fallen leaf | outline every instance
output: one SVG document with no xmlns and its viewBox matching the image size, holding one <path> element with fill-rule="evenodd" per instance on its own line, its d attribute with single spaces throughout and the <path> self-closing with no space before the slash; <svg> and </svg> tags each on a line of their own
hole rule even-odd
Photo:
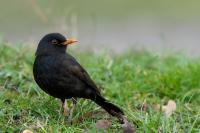
<svg viewBox="0 0 200 133">
<path fill-rule="evenodd" d="M 171 116 L 172 113 L 174 113 L 172 112 L 176 110 L 176 104 L 173 100 L 169 100 L 167 104 L 168 105 L 166 105 L 162 107 L 162 111 L 164 112 L 167 117 Z"/>
<path fill-rule="evenodd" d="M 95 127 L 98 129 L 104 129 L 108 128 L 111 124 L 111 122 L 107 120 L 103 120 L 102 118 L 102 120 L 98 120 L 96 123 Z"/>
<path fill-rule="evenodd" d="M 30 130 L 27 129 L 22 132 L 23 133 L 34 133 Z"/>
<path fill-rule="evenodd" d="M 129 124 L 128 120 L 124 117 L 123 120 L 124 123 L 122 125 L 123 133 L 135 133 L 135 131 L 133 127 Z"/>
</svg>

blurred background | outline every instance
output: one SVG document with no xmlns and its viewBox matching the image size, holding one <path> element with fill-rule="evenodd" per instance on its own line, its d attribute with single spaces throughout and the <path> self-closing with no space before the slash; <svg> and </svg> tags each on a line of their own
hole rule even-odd
<svg viewBox="0 0 200 133">
<path fill-rule="evenodd" d="M 79 47 L 99 49 L 99 48 L 106 49 L 108 48 L 117 53 L 123 52 L 124 50 L 132 48 L 137 50 L 144 49 L 159 52 L 167 51 L 172 52 L 183 51 L 189 55 L 196 56 L 200 55 L 200 0 L 120 0 L 103 0 L 99 1 L 89 0 L 56 0 L 15 0 L 17 1 L 9 0 L 0 0 L 0 32 L 1 40 L 9 42 L 14 45 L 22 43 L 30 45 L 36 46 L 38 42 L 46 33 L 53 32 L 59 32 L 71 37 L 75 37 L 79 42 L 78 48 Z"/>
</svg>

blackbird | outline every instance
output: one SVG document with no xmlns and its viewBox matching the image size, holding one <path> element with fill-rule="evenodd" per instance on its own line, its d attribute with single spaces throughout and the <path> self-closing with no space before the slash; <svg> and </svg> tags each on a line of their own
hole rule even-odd
<svg viewBox="0 0 200 133">
<path fill-rule="evenodd" d="M 77 42 L 73 39 L 68 39 L 59 33 L 51 33 L 44 36 L 40 41 L 35 54 L 35 59 L 33 69 L 34 78 L 39 87 L 48 94 L 56 98 L 58 98 L 62 101 L 64 110 L 65 110 L 64 105 L 66 99 L 77 98 L 82 98 L 89 99 L 93 101 L 100 106 L 105 110 L 111 115 L 117 117 L 120 121 L 120 117 L 124 115 L 123 111 L 118 107 L 111 103 L 102 96 L 98 88 L 94 82 L 86 71 L 76 60 L 76 59 L 66 52 L 67 46 L 72 43 Z"/>
</svg>

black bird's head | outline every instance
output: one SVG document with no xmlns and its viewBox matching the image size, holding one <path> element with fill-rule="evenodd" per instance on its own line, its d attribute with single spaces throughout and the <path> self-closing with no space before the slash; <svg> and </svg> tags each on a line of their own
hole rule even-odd
<svg viewBox="0 0 200 133">
<path fill-rule="evenodd" d="M 36 56 L 39 55 L 47 54 L 51 54 L 62 53 L 66 51 L 67 45 L 71 44 L 78 41 L 74 40 L 75 39 L 68 39 L 59 33 L 51 33 L 46 35 L 40 40 L 38 47 L 37 46 Z"/>
</svg>

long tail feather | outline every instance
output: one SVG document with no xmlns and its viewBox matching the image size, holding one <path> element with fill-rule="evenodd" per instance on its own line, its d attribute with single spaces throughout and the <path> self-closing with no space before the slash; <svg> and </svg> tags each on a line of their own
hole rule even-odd
<svg viewBox="0 0 200 133">
<path fill-rule="evenodd" d="M 110 114 L 113 116 L 120 115 L 118 114 L 123 115 L 124 115 L 124 113 L 120 108 L 113 104 L 107 101 L 106 99 L 99 95 L 96 95 L 95 100 L 94 101 L 100 106 L 104 109 Z"/>
</svg>

